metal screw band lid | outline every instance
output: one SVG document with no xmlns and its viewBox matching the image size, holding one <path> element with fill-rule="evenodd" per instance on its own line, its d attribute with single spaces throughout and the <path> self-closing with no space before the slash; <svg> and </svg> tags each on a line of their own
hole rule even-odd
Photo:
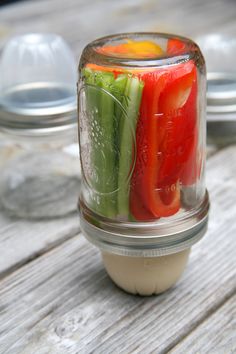
<svg viewBox="0 0 236 354">
<path fill-rule="evenodd" d="M 112 223 L 104 218 L 93 215 L 86 207 L 82 201 L 80 201 L 81 227 L 84 234 L 88 240 L 102 250 L 121 255 L 143 257 L 161 256 L 178 252 L 190 247 L 202 238 L 206 231 L 208 218 L 209 204 L 208 194 L 206 193 L 203 203 L 191 214 L 186 217 L 179 220 L 173 219 L 172 224 L 169 219 L 167 223 L 150 222 L 142 223 L 134 223 L 130 222 L 124 223 Z"/>
</svg>

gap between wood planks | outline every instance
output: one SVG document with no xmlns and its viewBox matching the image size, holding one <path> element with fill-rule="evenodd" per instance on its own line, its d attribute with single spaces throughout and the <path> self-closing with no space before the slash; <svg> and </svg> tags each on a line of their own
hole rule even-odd
<svg viewBox="0 0 236 354">
<path fill-rule="evenodd" d="M 201 325 L 209 319 L 209 317 L 213 316 L 220 308 L 224 306 L 226 302 L 228 302 L 231 298 L 235 296 L 236 290 L 236 283 L 234 288 L 232 288 L 230 292 L 226 294 L 226 296 L 217 303 L 205 313 L 204 314 L 196 323 L 193 323 L 189 330 L 185 334 L 181 336 L 177 339 L 164 350 L 161 354 L 174 354 L 175 348 L 176 348 L 188 337 Z"/>
<path fill-rule="evenodd" d="M 193 332 L 176 346 L 172 352 L 171 350 L 171 354 L 194 353 L 216 353 L 220 354 L 227 353 L 236 353 L 236 337 L 235 333 L 236 323 L 236 309 L 235 305 L 236 301 L 236 292 L 230 299 L 211 316 L 205 321 Z"/>
<path fill-rule="evenodd" d="M 80 230 L 75 233 L 66 235 L 64 236 L 66 237 L 57 240 L 51 244 L 44 248 L 39 251 L 37 251 L 28 258 L 25 259 L 16 263 L 11 267 L 10 267 L 5 271 L 1 272 L 0 277 L 0 282 L 5 278 L 10 275 L 15 271 L 28 264 L 45 254 L 46 254 L 52 250 L 55 249 L 65 242 L 80 235 L 82 235 L 80 231 Z"/>
</svg>

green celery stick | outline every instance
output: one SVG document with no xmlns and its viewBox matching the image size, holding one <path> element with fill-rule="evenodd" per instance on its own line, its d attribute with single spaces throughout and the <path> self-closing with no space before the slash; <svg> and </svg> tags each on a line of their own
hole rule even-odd
<svg viewBox="0 0 236 354">
<path fill-rule="evenodd" d="M 105 157 L 101 159 L 101 177 L 103 185 L 102 189 L 106 194 L 102 196 L 102 200 L 105 206 L 105 216 L 110 217 L 116 217 L 116 202 L 115 193 L 110 193 L 115 191 L 117 187 L 117 177 L 114 173 L 115 169 L 115 161 L 116 163 L 114 140 L 115 140 L 114 121 L 114 101 L 113 97 L 108 94 L 111 92 L 114 81 L 114 75 L 110 73 L 102 73 L 101 78 L 98 83 L 101 88 L 105 90 L 100 92 L 101 98 L 101 110 L 100 114 L 101 124 L 101 131 L 102 137 L 101 141 L 102 149 L 102 156 Z"/>
<path fill-rule="evenodd" d="M 91 115 L 91 119 L 90 123 L 93 127 L 92 150 L 92 163 L 93 167 L 96 172 L 96 176 L 94 180 L 94 185 L 99 193 L 96 198 L 95 203 L 95 210 L 101 214 L 108 217 L 112 217 L 116 215 L 116 202 L 112 194 L 108 194 L 115 190 L 117 185 L 116 177 L 114 179 L 115 156 L 113 144 L 114 144 L 114 129 L 113 125 L 114 115 L 114 99 L 109 95 L 114 81 L 114 75 L 111 73 L 96 71 L 85 69 L 84 71 L 85 83 L 93 86 L 87 86 L 86 94 L 87 92 L 88 109 Z M 100 90 L 95 88 L 95 87 L 100 88 Z"/>
<path fill-rule="evenodd" d="M 97 190 L 101 192 L 100 196 L 96 200 L 96 211 L 101 214 L 108 217 L 114 217 L 118 214 L 127 218 L 129 217 L 129 186 L 127 182 L 127 176 L 131 173 L 133 154 L 133 134 L 135 134 L 143 87 L 143 83 L 136 77 L 131 77 L 125 74 L 119 74 L 115 80 L 113 73 L 100 71 L 96 71 L 89 69 L 84 69 L 83 73 L 87 84 L 101 88 L 101 91 L 87 87 L 88 109 L 92 112 L 98 112 L 92 116 L 97 130 L 97 135 L 92 144 L 93 146 L 92 163 L 97 173 L 97 177 L 95 183 Z M 126 112 L 125 114 L 121 107 L 114 99 L 112 95 L 121 103 Z M 118 193 L 108 193 L 114 191 L 118 188 Z M 93 110 L 95 106 L 98 110 Z M 99 148 L 97 142 L 101 144 Z M 118 176 L 115 174 L 118 170 Z"/>
<path fill-rule="evenodd" d="M 99 92 L 96 88 L 96 79 L 95 72 L 88 68 L 84 68 L 82 72 L 86 84 L 85 88 L 86 96 L 86 108 L 88 116 L 91 131 L 90 134 L 94 134 L 94 131 L 100 123 L 99 122 L 100 101 Z M 94 139 L 91 145 L 91 162 L 93 169 L 96 173 L 96 174 L 92 180 L 92 185 L 96 191 L 101 189 L 100 185 L 101 181 L 99 177 L 100 166 L 100 159 L 97 153 L 98 149 L 98 144 Z M 101 212 L 102 207 L 100 197 L 98 196 L 95 197 L 92 193 L 93 209 L 98 212 Z"/>
<path fill-rule="evenodd" d="M 142 94 L 144 84 L 136 77 L 129 77 L 126 86 L 124 94 L 123 103 L 126 111 L 126 115 L 123 115 L 123 119 L 121 119 L 120 130 L 120 158 L 119 162 L 118 185 L 118 212 L 119 216 L 129 217 L 129 185 L 127 182 L 127 177 L 131 172 L 134 146 L 133 145 L 133 134 L 135 134 Z"/>
<path fill-rule="evenodd" d="M 123 99 L 124 95 L 125 88 L 127 83 L 127 80 L 128 78 L 126 74 L 122 74 L 118 75 L 114 82 L 112 89 L 112 93 L 121 104 L 122 104 Z"/>
<path fill-rule="evenodd" d="M 120 120 L 123 114 L 122 103 L 124 97 L 124 93 L 127 82 L 128 77 L 124 74 L 119 74 L 121 75 L 118 75 L 114 82 L 112 89 L 112 93 L 117 100 L 119 102 L 115 102 L 115 117 L 114 122 L 115 140 L 114 142 L 117 153 L 116 156 L 116 169 L 118 175 L 119 161 L 119 155 L 120 137 L 120 132 L 119 134 L 120 127 Z M 117 182 L 118 184 L 118 179 Z"/>
</svg>

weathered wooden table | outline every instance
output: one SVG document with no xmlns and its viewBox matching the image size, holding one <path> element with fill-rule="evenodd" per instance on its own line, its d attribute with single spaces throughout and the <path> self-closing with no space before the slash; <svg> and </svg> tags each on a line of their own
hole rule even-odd
<svg viewBox="0 0 236 354">
<path fill-rule="evenodd" d="M 85 241 L 80 233 L 78 215 L 73 215 L 65 219 L 35 222 L 7 217 L 4 213 L 0 214 L 0 353 L 48 354 L 87 353 L 213 353 L 236 353 L 236 174 L 236 145 L 218 147 L 215 143 L 208 147 L 209 151 L 207 166 L 207 184 L 211 199 L 211 207 L 209 229 L 205 238 L 193 248 L 188 267 L 180 283 L 163 295 L 146 298 L 131 296 L 121 291 L 110 281 L 103 268 L 98 251 Z M 125 1 L 51 0 L 21 2 L 0 8 L 0 35 L 2 44 L 10 35 L 32 31 L 49 31 L 61 34 L 70 44 L 78 58 L 85 43 L 95 37 L 119 31 L 151 30 L 173 32 L 194 37 L 209 32 L 236 33 L 236 5 L 234 1 L 174 0 Z"/>
</svg>

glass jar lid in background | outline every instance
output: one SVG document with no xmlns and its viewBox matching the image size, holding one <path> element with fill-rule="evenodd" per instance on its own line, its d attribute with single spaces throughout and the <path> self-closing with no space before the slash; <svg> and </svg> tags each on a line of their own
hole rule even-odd
<svg viewBox="0 0 236 354">
<path fill-rule="evenodd" d="M 23 134 L 26 135 L 51 134 L 58 131 L 65 130 L 76 124 L 76 85 L 77 73 L 75 60 L 70 49 L 63 39 L 59 36 L 54 34 L 45 34 L 31 33 L 12 38 L 5 46 L 2 53 L 0 65 L 0 130 L 5 131 L 19 135 Z"/>
</svg>

